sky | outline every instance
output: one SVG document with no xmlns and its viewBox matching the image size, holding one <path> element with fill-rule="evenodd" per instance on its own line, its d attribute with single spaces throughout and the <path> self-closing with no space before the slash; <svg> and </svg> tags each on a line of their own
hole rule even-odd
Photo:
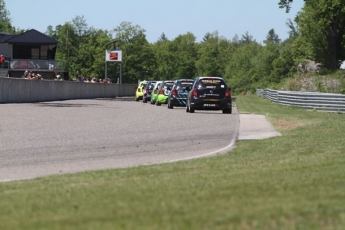
<svg viewBox="0 0 345 230">
<path fill-rule="evenodd" d="M 9 10 L 12 26 L 21 29 L 34 29 L 44 33 L 49 25 L 54 27 L 70 22 L 78 16 L 83 16 L 88 26 L 97 29 L 107 30 L 109 31 L 119 26 L 121 22 L 130 22 L 134 25 L 137 25 L 146 31 L 146 37 L 149 43 L 155 43 L 163 32 L 170 41 L 179 36 L 189 32 L 195 34 L 197 43 L 201 41 L 207 33 L 212 33 L 217 31 L 219 36 L 222 36 L 230 40 L 237 34 L 240 39 L 247 31 L 257 42 L 262 43 L 265 39 L 270 29 L 274 29 L 275 33 L 283 40 L 288 38 L 289 28 L 285 25 L 288 18 L 293 20 L 297 13 L 303 8 L 304 0 L 295 0 L 292 4 L 291 12 L 286 14 L 285 9 L 279 9 L 278 4 L 279 0 L 158 0 L 98 0 L 94 1 L 86 0 L 61 0 L 57 1 L 37 0 L 4 0 L 6 9 Z"/>
</svg>

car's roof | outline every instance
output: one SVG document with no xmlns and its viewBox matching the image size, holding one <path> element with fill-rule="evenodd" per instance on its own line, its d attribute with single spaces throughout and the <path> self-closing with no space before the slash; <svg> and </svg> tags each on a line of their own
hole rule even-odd
<svg viewBox="0 0 345 230">
<path fill-rule="evenodd" d="M 210 79 L 208 78 L 218 79 L 225 80 L 221 77 L 211 76 L 201 76 L 203 77 L 198 77 L 198 79 Z"/>
<path fill-rule="evenodd" d="M 179 79 L 175 80 L 175 82 L 186 81 L 196 81 L 193 79 Z"/>
</svg>

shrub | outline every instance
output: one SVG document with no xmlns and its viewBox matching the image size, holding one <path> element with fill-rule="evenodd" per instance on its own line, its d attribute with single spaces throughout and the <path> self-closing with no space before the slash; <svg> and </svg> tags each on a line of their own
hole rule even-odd
<svg viewBox="0 0 345 230">
<path fill-rule="evenodd" d="M 300 91 L 301 89 L 301 84 L 298 80 L 291 78 L 292 79 L 288 79 L 286 82 L 286 90 L 293 91 Z"/>
</svg>

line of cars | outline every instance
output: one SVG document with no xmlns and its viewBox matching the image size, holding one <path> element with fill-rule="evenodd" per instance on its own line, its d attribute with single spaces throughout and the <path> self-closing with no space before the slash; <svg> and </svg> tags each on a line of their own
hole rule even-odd
<svg viewBox="0 0 345 230">
<path fill-rule="evenodd" d="M 156 105 L 167 104 L 167 109 L 172 109 L 175 107 L 186 107 L 186 112 L 193 113 L 197 110 L 222 110 L 223 113 L 231 114 L 232 110 L 231 89 L 228 87 L 223 78 L 219 77 L 198 77 L 195 79 L 186 79 L 170 80 L 158 81 L 154 80 L 148 81 L 141 81 L 136 89 L 135 100 L 138 101 L 142 100 L 143 104 L 149 102 Z"/>
</svg>

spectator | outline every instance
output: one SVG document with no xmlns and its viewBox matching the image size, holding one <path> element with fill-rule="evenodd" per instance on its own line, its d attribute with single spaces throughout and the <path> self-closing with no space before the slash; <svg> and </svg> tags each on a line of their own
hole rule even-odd
<svg viewBox="0 0 345 230">
<path fill-rule="evenodd" d="M 4 68 L 4 60 L 5 62 L 3 55 L 0 55 L 0 64 L 1 68 Z"/>
<path fill-rule="evenodd" d="M 25 79 L 32 80 L 33 76 L 34 73 L 30 71 L 30 72 L 27 73 Z"/>
<path fill-rule="evenodd" d="M 30 74 L 29 79 L 32 80 L 36 80 L 36 77 L 35 73 L 30 71 Z"/>
<path fill-rule="evenodd" d="M 29 73 L 28 70 L 26 70 L 21 78 L 27 78 Z"/>
<path fill-rule="evenodd" d="M 38 80 L 43 80 L 43 77 L 39 74 L 36 75 Z"/>
</svg>

